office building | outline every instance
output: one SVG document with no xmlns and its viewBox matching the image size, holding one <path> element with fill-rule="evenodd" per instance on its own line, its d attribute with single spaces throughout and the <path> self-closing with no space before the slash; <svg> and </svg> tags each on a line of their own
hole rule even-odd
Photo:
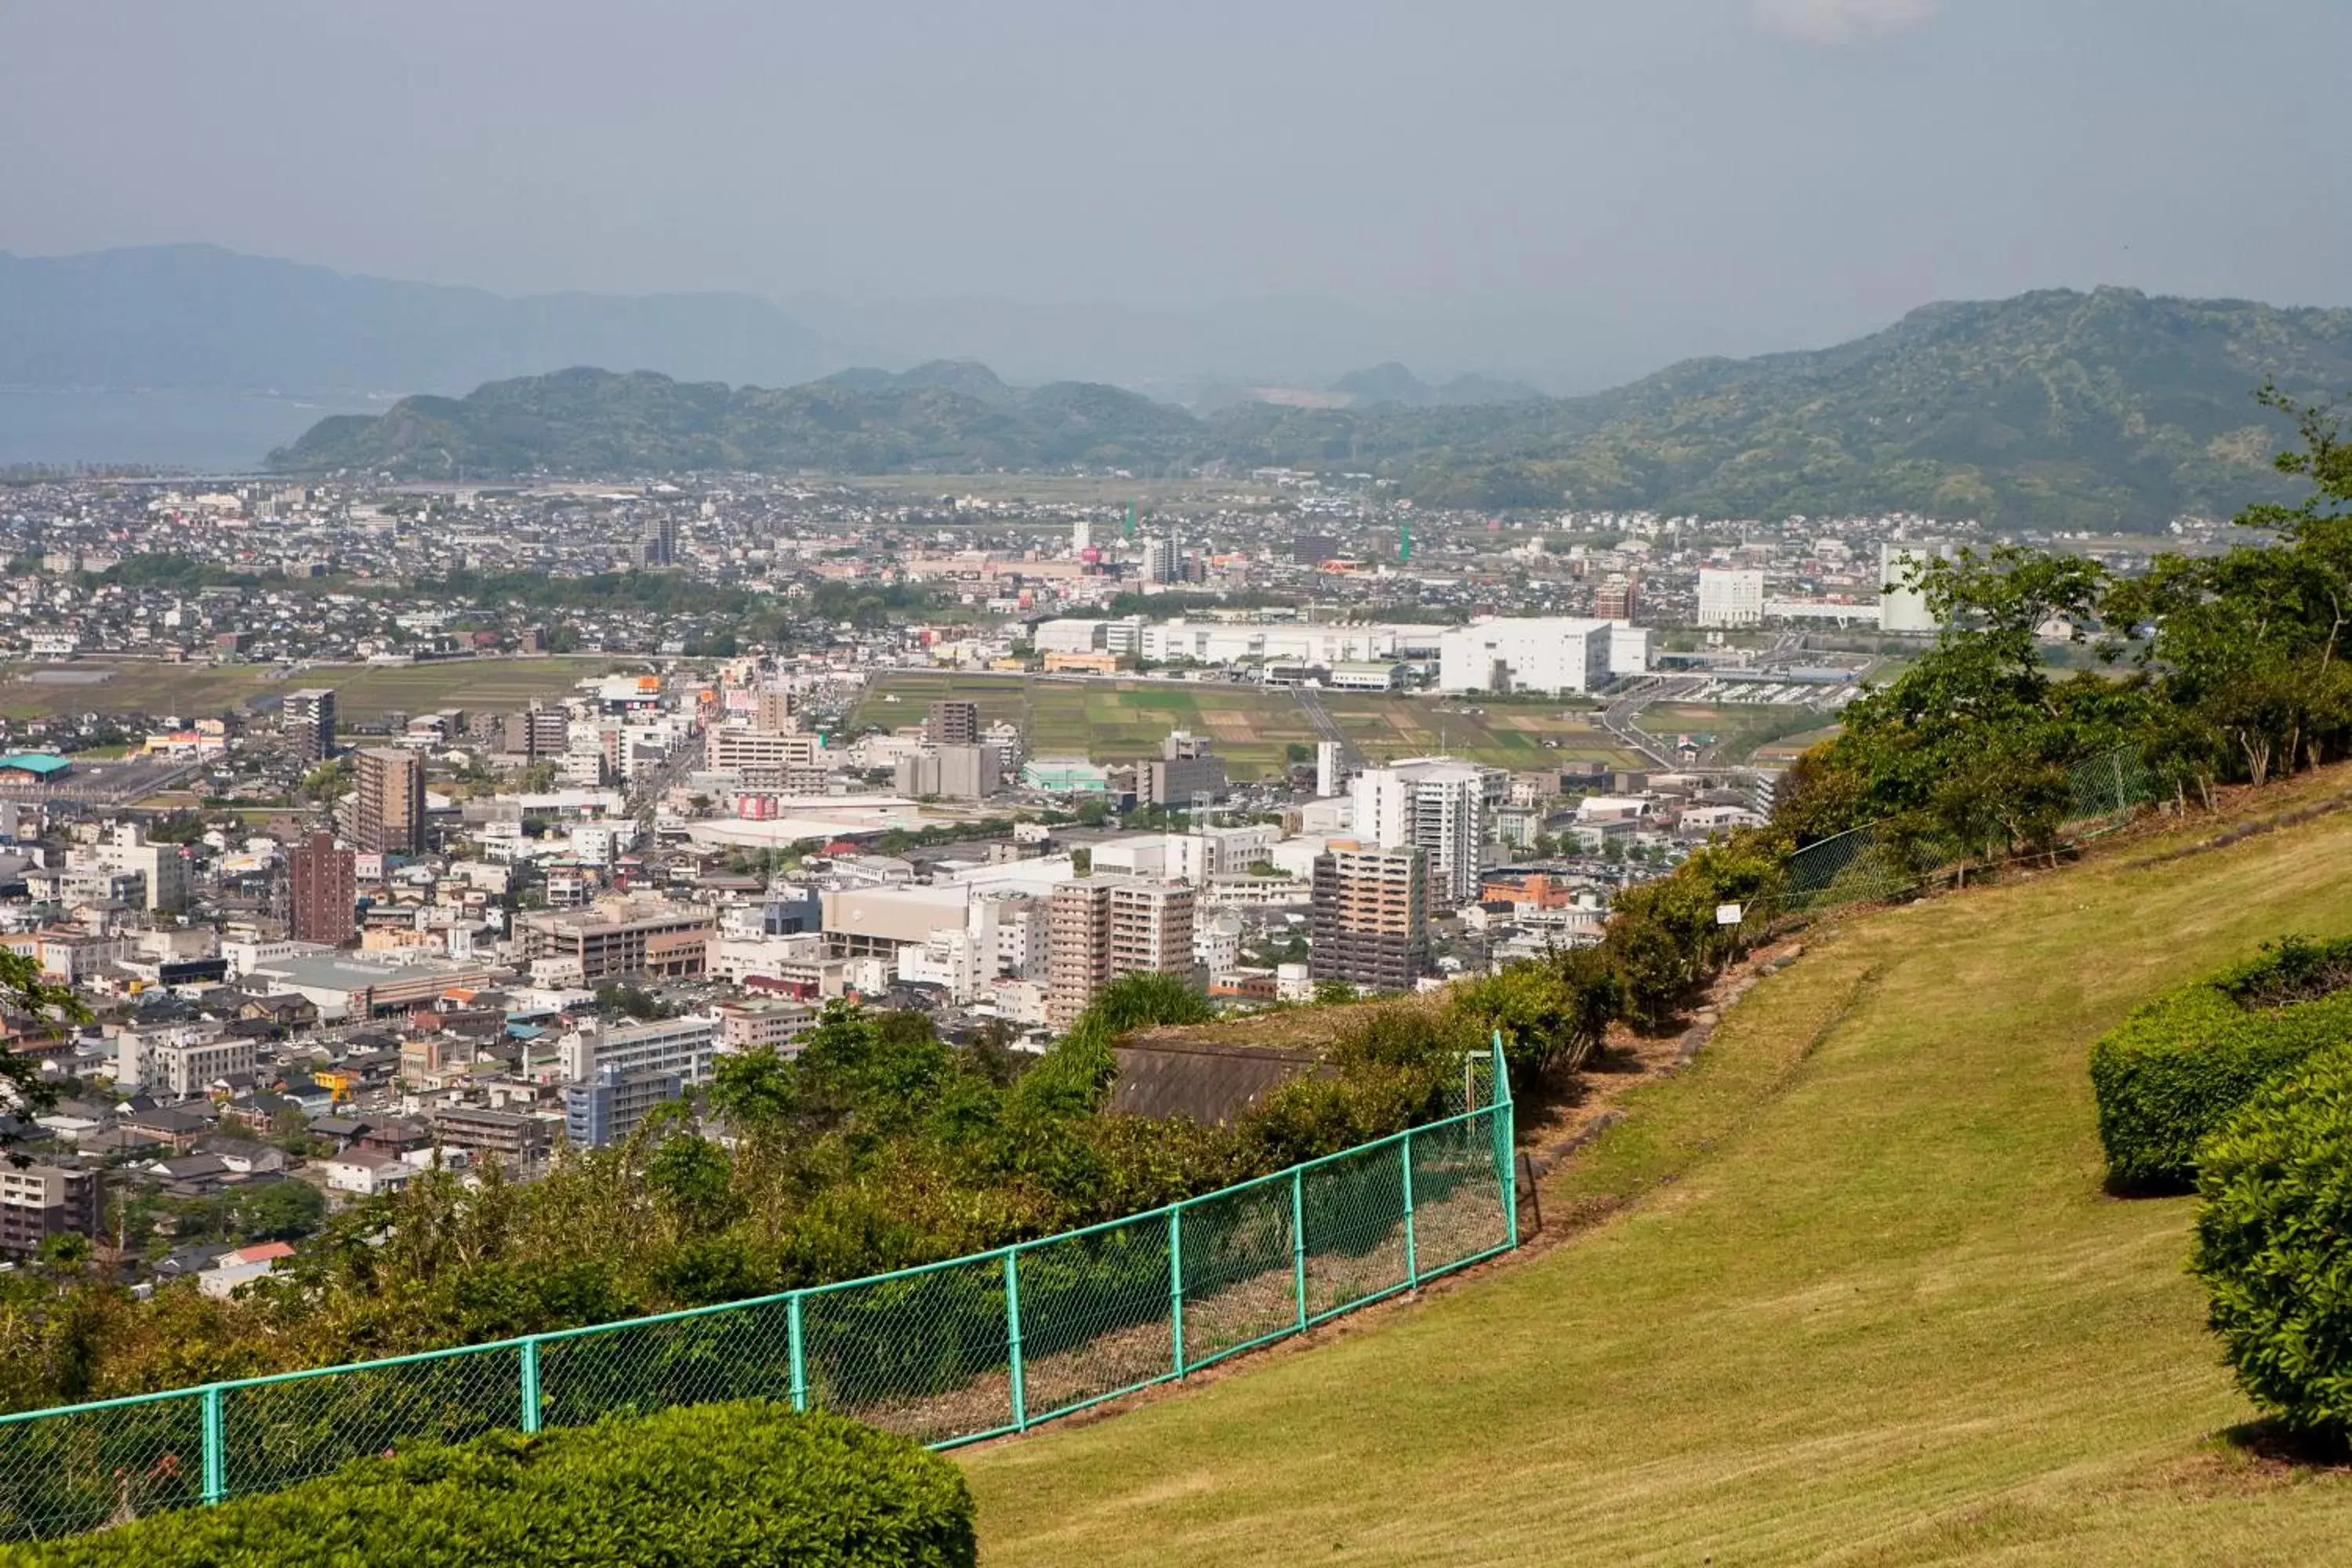
<svg viewBox="0 0 2352 1568">
<path fill-rule="evenodd" d="M 355 847 L 364 853 L 405 856 L 421 854 L 425 847 L 425 788 L 424 758 L 420 752 L 395 748 L 367 748 L 356 752 L 351 837 Z"/>
<path fill-rule="evenodd" d="M 1727 628 L 1752 626 L 1761 624 L 1764 609 L 1765 574 L 1759 569 L 1706 568 L 1699 570 L 1697 584 L 1697 624 L 1703 627 Z"/>
<path fill-rule="evenodd" d="M 971 746 L 980 743 L 982 731 L 978 704 L 968 700 L 939 700 L 929 704 L 923 728 L 923 740 L 929 744 L 942 746 Z"/>
<path fill-rule="evenodd" d="M 635 974 L 687 979 L 706 973 L 718 921 L 714 910 L 648 898 L 608 898 L 585 910 L 531 911 L 516 921 L 526 963 L 545 960 L 568 973 L 576 965 L 577 983 L 589 985 Z"/>
<path fill-rule="evenodd" d="M 292 941 L 341 946 L 350 942 L 355 931 L 356 856 L 352 849 L 337 847 L 330 834 L 315 831 L 288 853 L 288 934 Z"/>
<path fill-rule="evenodd" d="M 1486 831 L 1488 771 L 1448 757 L 1409 760 L 1360 773 L 1351 784 L 1353 832 L 1367 846 L 1386 849 L 1417 848 L 1425 854 L 1431 896 L 1456 905 L 1476 897 Z"/>
<path fill-rule="evenodd" d="M 1440 635 L 1439 689 L 1448 692 L 1585 692 L 1605 686 L 1612 678 L 1610 624 L 1604 620 L 1556 617 L 1484 617 Z"/>
<path fill-rule="evenodd" d="M 307 762 L 320 762 L 332 755 L 337 721 L 335 690 L 329 689 L 303 689 L 286 694 L 280 708 L 281 731 L 294 741 L 301 758 Z"/>
<path fill-rule="evenodd" d="M 1428 967 L 1428 879 L 1425 856 L 1418 849 L 1377 850 L 1335 847 L 1315 859 L 1309 935 L 1309 970 L 1314 981 L 1331 980 L 1374 990 L 1409 990 Z"/>
<path fill-rule="evenodd" d="M 1136 771 L 1138 805 L 1160 805 L 1172 808 L 1191 808 L 1202 800 L 1222 800 L 1229 792 L 1225 760 L 1213 755 L 1212 740 L 1177 730 L 1163 740 L 1160 757 L 1142 763 Z"/>
<path fill-rule="evenodd" d="M 777 773 L 819 766 L 820 737 L 810 733 L 730 724 L 713 728 L 707 732 L 709 764 L 716 772 Z"/>
<path fill-rule="evenodd" d="M 926 745 L 919 754 L 901 758 L 894 767 L 894 786 L 898 794 L 918 798 L 934 796 L 950 799 L 980 800 L 996 793 L 1002 784 L 1002 757 L 996 747 L 975 744 Z"/>
</svg>

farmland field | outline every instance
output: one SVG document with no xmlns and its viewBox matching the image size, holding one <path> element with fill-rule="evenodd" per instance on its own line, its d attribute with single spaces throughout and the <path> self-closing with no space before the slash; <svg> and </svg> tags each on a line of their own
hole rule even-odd
<svg viewBox="0 0 2352 1568">
<path fill-rule="evenodd" d="M 983 722 L 1019 722 L 1033 755 L 1085 755 L 1100 763 L 1156 755 L 1160 741 L 1174 728 L 1211 736 L 1238 779 L 1265 777 L 1282 771 L 1293 744 L 1311 748 L 1320 736 L 1294 691 L 1234 683 L 1076 679 L 940 671 L 902 671 L 878 676 L 851 716 L 852 724 L 903 728 L 919 721 L 928 702 L 952 696 L 979 703 Z M 1591 724 L 1591 715 L 1546 704 L 1493 704 L 1473 716 L 1431 698 L 1326 692 L 1321 699 L 1334 720 L 1373 761 L 1450 752 L 1496 766 L 1536 769 L 1570 758 L 1595 757 L 1631 766 L 1634 760 Z"/>
<path fill-rule="evenodd" d="M 1534 770 L 1572 760 L 1602 760 L 1617 766 L 1637 766 L 1640 762 L 1593 724 L 1591 712 L 1539 702 L 1460 701 L 1454 699 L 1328 693 L 1323 703 L 1339 725 L 1373 760 L 1414 755 L 1450 754 L 1494 766 Z"/>
<path fill-rule="evenodd" d="M 1691 1068 L 1629 1093 L 1630 1117 L 1543 1182 L 1546 1215 L 1580 1215 L 1589 1227 L 1547 1251 L 1107 1419 L 969 1451 L 961 1461 L 980 1501 L 984 1559 L 994 1564 L 1519 1563 L 2131 1564 L 2133 1568 L 2345 1563 L 2352 1535 L 2352 1472 L 2289 1467 L 2231 1440 L 2252 1411 L 2222 1367 L 2197 1282 L 2183 1270 L 2195 1199 L 2117 1200 L 2105 1194 L 2085 1065 L 2090 1042 L 2138 1003 L 2289 931 L 2352 933 L 2352 815 L 2340 813 L 2159 861 L 2163 840 L 2120 844 L 2084 866 L 1814 928 L 1803 956 L 1735 1005 Z M 2259 801 L 2260 813 L 2347 796 L 2352 773 L 2342 768 Z"/>
<path fill-rule="evenodd" d="M 445 707 L 520 708 L 533 699 L 560 696 L 583 678 L 616 668 L 643 667 L 646 661 L 600 656 L 575 658 L 456 659 L 409 666 L 311 666 L 292 676 L 280 676 L 269 666 L 84 660 L 61 665 L 0 665 L 0 716 L 22 720 L 91 711 L 172 714 L 189 719 L 238 709 L 255 698 L 316 685 L 336 689 L 341 717 L 364 720 L 392 710 L 412 713 Z M 30 680 L 28 673 L 76 676 L 105 675 L 103 679 Z"/>
</svg>

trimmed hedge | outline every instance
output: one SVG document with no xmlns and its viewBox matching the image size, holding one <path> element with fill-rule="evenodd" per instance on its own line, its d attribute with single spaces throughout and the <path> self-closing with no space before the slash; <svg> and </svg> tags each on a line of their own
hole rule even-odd
<svg viewBox="0 0 2352 1568">
<path fill-rule="evenodd" d="M 2299 1432 L 2340 1441 L 2352 1434 L 2352 1048 L 2336 1048 L 2310 1058 L 2302 1070 L 2263 1090 L 2203 1147 L 2199 1188 L 2205 1200 L 2198 1219 L 2192 1266 L 2210 1290 L 2210 1324 L 2221 1338 L 2240 1384 L 2258 1405 Z"/>
<path fill-rule="evenodd" d="M 2188 1191 L 2196 1179 L 2199 1145 L 2265 1085 L 2295 1068 L 2315 1051 L 2352 1039 L 2352 990 L 2293 1001 L 2333 983 L 2352 956 L 2352 940 L 2318 944 L 2291 937 L 2266 947 L 2258 958 L 2145 1005 L 2094 1046 L 2090 1071 L 2111 1184 L 2120 1189 L 2148 1192 Z"/>
<path fill-rule="evenodd" d="M 959 1470 L 912 1443 L 835 1416 L 754 1401 L 677 1408 L 648 1417 L 536 1435 L 501 1434 L 459 1446 L 423 1446 L 391 1458 L 365 1460 L 286 1490 L 149 1518 L 72 1540 L 7 1549 L 0 1557 L 6 1568 L 80 1568 L 134 1563 L 144 1568 L 450 1568 L 462 1563 L 525 1563 L 542 1568 L 967 1568 L 976 1561 L 972 1503 Z"/>
</svg>

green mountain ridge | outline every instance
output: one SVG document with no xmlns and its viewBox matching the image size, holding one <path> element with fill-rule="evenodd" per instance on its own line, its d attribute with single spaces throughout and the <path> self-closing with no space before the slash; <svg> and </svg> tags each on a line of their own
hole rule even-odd
<svg viewBox="0 0 2352 1568">
<path fill-rule="evenodd" d="M 1924 307 L 1883 331 L 1832 348 L 1743 360 L 1695 359 L 1594 397 L 1461 405 L 1231 408 L 1205 420 L 1116 387 L 1081 382 L 1011 389 L 977 363 L 940 362 L 898 376 L 861 370 L 781 391 L 581 369 L 485 385 L 463 399 L 411 397 L 382 416 L 326 419 L 271 461 L 290 470 L 371 469 L 408 476 L 709 469 L 891 471 L 1202 465 L 1369 468 L 1430 505 L 1645 509 L 1720 517 L 1846 514 L 1891 510 L 2066 529 L 2149 528 L 2183 515 L 2220 515 L 2284 488 L 2268 460 L 2287 432 L 2252 396 L 2266 382 L 2312 401 L 2352 391 L 2352 311 L 2178 299 L 2105 288 Z"/>
</svg>

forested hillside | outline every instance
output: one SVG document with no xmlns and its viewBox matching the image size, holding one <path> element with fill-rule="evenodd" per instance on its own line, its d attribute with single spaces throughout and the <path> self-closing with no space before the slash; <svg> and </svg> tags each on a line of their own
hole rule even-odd
<svg viewBox="0 0 2352 1568">
<path fill-rule="evenodd" d="M 949 472 L 982 468 L 1260 466 L 1371 468 L 1423 502 L 1475 507 L 1642 507 L 1720 517 L 1835 514 L 1896 509 L 2013 525 L 2102 530 L 2230 512 L 2247 500 L 2284 494 L 2267 462 L 2284 431 L 2252 401 L 2266 380 L 2300 400 L 2325 398 L 2352 386 L 2352 312 L 2161 298 L 2108 289 L 1922 308 L 1886 331 L 1832 349 L 1740 361 L 1695 360 L 1597 397 L 1451 406 L 1234 407 L 1207 421 L 1108 385 L 1071 383 L 1013 390 L 976 364 L 928 365 L 900 375 L 858 371 L 779 391 L 580 370 L 488 384 L 462 399 L 411 397 L 380 418 L 327 419 L 274 460 L 290 470 L 370 468 L 415 475 L 742 468 Z"/>
</svg>

